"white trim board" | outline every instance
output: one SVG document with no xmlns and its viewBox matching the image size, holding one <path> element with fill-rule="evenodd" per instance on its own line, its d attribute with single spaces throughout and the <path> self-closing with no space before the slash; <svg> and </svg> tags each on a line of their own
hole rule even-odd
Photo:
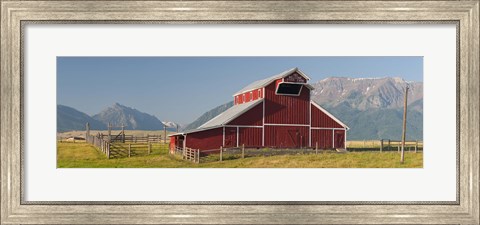
<svg viewBox="0 0 480 225">
<path fill-rule="evenodd" d="M 320 127 L 311 127 L 311 129 L 316 129 L 331 130 L 348 130 L 345 128 L 334 128 Z"/>
<path fill-rule="evenodd" d="M 299 126 L 308 127 L 311 125 L 307 124 L 274 124 L 266 123 L 268 124 L 264 124 L 264 126 Z"/>
<path fill-rule="evenodd" d="M 226 125 L 223 127 L 233 127 L 248 128 L 263 128 L 263 126 L 258 126 L 242 125 Z"/>
</svg>

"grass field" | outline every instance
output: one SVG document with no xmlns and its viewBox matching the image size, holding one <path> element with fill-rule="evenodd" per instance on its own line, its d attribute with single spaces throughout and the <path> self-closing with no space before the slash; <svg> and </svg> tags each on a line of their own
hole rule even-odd
<svg viewBox="0 0 480 225">
<path fill-rule="evenodd" d="M 84 142 L 71 143 L 65 142 L 57 142 L 57 167 L 60 168 L 423 168 L 423 154 L 406 152 L 404 165 L 399 162 L 400 156 L 397 152 L 352 152 L 344 154 L 340 154 L 332 151 L 327 151 L 321 154 L 316 155 L 312 154 L 308 155 L 285 155 L 262 157 L 249 157 L 242 159 L 232 156 L 227 156 L 225 160 L 221 162 L 217 161 L 196 164 L 182 160 L 179 156 L 173 156 L 169 155 L 166 146 L 162 144 L 152 144 L 152 154 L 143 156 L 137 156 L 129 158 L 112 159 L 108 159 L 94 147 Z M 215 160 L 216 155 L 212 155 L 208 158 Z"/>
</svg>

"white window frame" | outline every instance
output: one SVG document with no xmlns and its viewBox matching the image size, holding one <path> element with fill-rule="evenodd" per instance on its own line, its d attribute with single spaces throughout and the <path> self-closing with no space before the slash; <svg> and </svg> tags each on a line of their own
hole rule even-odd
<svg viewBox="0 0 480 225">
<path fill-rule="evenodd" d="M 304 83 L 287 82 L 282 82 L 284 81 L 280 82 L 276 85 L 275 95 L 276 93 L 276 95 L 293 96 L 300 96 L 302 92 L 304 85 Z M 300 84 L 301 86 L 301 87 L 298 94 L 278 94 L 278 90 L 280 85 L 285 83 L 286 84 Z"/>
</svg>

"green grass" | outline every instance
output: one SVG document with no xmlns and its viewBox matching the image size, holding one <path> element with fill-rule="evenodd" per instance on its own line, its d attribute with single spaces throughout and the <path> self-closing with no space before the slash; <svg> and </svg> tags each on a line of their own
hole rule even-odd
<svg viewBox="0 0 480 225">
<path fill-rule="evenodd" d="M 82 142 L 79 143 L 57 142 L 57 167 L 60 168 L 423 168 L 423 153 L 406 152 L 404 165 L 399 162 L 400 156 L 397 152 L 352 152 L 344 154 L 339 154 L 330 150 L 317 155 L 312 154 L 308 155 L 289 155 L 249 157 L 241 159 L 237 156 L 225 155 L 225 160 L 221 162 L 217 161 L 219 155 L 212 155 L 207 158 L 210 162 L 196 164 L 182 160 L 179 156 L 170 156 L 165 144 L 154 144 L 152 147 L 152 155 L 138 156 L 128 158 L 112 159 L 107 159 L 105 155 L 89 144 Z"/>
</svg>

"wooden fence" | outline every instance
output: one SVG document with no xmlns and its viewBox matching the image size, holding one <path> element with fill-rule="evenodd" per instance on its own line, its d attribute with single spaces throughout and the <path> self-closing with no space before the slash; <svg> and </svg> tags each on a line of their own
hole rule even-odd
<svg viewBox="0 0 480 225">
<path fill-rule="evenodd" d="M 112 135 L 112 142 L 132 143 L 159 143 L 163 142 L 162 136 L 160 135 L 150 135 L 144 136 L 124 135 L 120 135 L 122 134 L 113 137 Z"/>
<path fill-rule="evenodd" d="M 353 147 L 348 146 L 347 150 L 343 149 L 318 149 L 318 143 L 315 143 L 313 147 L 309 148 L 300 148 L 296 149 L 284 148 L 245 148 L 245 146 L 226 148 L 220 145 L 218 149 L 205 150 L 200 152 L 198 149 L 184 148 L 176 146 L 174 150 L 170 153 L 182 155 L 182 159 L 196 163 L 205 162 L 222 161 L 226 159 L 233 159 L 244 158 L 248 156 L 264 156 L 287 155 L 324 154 L 322 153 L 332 152 L 345 153 L 348 151 L 381 151 L 379 152 L 388 151 L 400 151 L 401 141 L 384 139 L 382 140 L 354 141 L 356 145 Z M 423 141 L 405 141 L 405 151 L 419 151 L 423 149 Z"/>
<path fill-rule="evenodd" d="M 176 146 L 174 150 L 174 154 L 178 154 L 183 155 L 183 148 L 181 147 Z"/>
<path fill-rule="evenodd" d="M 99 134 L 96 136 L 87 136 L 85 140 L 86 140 L 86 142 L 91 144 L 98 148 L 99 150 L 107 156 L 107 158 L 110 158 L 110 149 L 111 145 L 108 141 L 104 140 L 102 136 Z"/>
<path fill-rule="evenodd" d="M 195 163 L 200 163 L 200 153 L 199 149 L 193 149 L 186 147 L 188 148 L 184 148 L 183 151 L 182 157 L 184 160 L 191 161 Z"/>
<path fill-rule="evenodd" d="M 347 147 L 348 151 L 381 151 L 379 152 L 388 151 L 401 151 L 401 140 L 382 139 L 380 140 L 367 140 L 347 141 Z M 423 141 L 413 140 L 405 140 L 405 151 L 413 151 L 417 152 L 423 150 Z"/>
<path fill-rule="evenodd" d="M 151 154 L 152 150 L 152 144 L 147 142 L 145 143 L 135 143 L 123 144 L 115 142 L 110 143 L 105 135 L 99 134 L 95 136 L 87 136 L 86 142 L 91 144 L 98 148 L 100 151 L 106 155 L 107 159 L 115 158 L 119 158 L 130 157 L 140 155 L 147 155 Z"/>
</svg>

